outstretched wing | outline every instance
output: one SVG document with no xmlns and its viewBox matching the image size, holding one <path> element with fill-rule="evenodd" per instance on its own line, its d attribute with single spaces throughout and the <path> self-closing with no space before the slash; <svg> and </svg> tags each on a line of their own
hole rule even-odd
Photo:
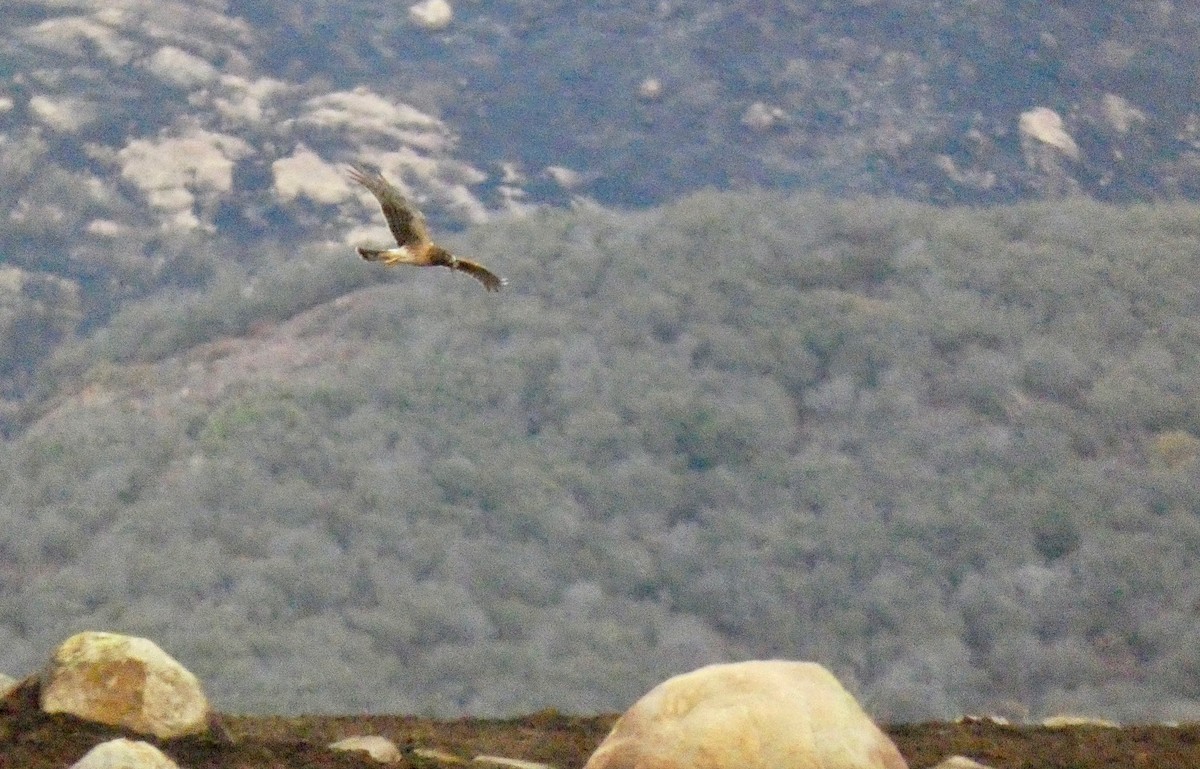
<svg viewBox="0 0 1200 769">
<path fill-rule="evenodd" d="M 400 246 L 413 246 L 430 241 L 424 218 L 421 213 L 414 208 L 397 187 L 390 183 L 379 172 L 370 172 L 353 165 L 348 173 L 351 179 L 367 188 L 378 200 L 393 236 Z"/>
<path fill-rule="evenodd" d="M 481 281 L 487 291 L 499 291 L 501 287 L 507 284 L 507 280 L 495 274 L 479 263 L 459 258 L 454 264 L 453 268 L 466 273 Z"/>
</svg>

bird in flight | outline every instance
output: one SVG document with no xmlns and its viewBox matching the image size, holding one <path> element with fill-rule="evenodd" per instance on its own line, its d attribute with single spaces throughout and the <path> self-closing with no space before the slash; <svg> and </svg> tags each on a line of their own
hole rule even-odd
<svg viewBox="0 0 1200 769">
<path fill-rule="evenodd" d="M 397 187 L 390 183 L 379 173 L 352 166 L 349 173 L 351 179 L 367 188 L 377 198 L 390 229 L 397 243 L 397 247 L 381 248 L 357 247 L 358 254 L 367 261 L 381 261 L 387 266 L 406 264 L 421 266 L 444 266 L 452 270 L 461 271 L 479 280 L 487 291 L 497 291 L 508 282 L 477 262 L 457 257 L 433 242 L 428 232 L 424 216 L 414 208 Z"/>
</svg>

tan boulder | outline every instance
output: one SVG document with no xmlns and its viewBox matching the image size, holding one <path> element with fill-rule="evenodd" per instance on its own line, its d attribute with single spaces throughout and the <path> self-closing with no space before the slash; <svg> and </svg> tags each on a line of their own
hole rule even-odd
<svg viewBox="0 0 1200 769">
<path fill-rule="evenodd" d="M 40 704 L 43 711 L 49 713 L 65 712 L 91 721 L 120 726 L 162 738 L 206 732 L 210 710 L 197 678 L 148 639 L 110 633 L 84 632 L 71 637 L 58 648 L 41 676 Z"/>
<path fill-rule="evenodd" d="M 69 769 L 178 769 L 177 764 L 155 747 L 144 742 L 120 738 L 107 741 L 95 746 L 78 761 Z"/>
<path fill-rule="evenodd" d="M 647 693 L 622 716 L 586 764 L 585 769 L 908 769 L 905 761 L 890 739 L 880 730 L 830 672 L 816 663 L 772 660 L 711 665 L 667 680 Z"/>
</svg>

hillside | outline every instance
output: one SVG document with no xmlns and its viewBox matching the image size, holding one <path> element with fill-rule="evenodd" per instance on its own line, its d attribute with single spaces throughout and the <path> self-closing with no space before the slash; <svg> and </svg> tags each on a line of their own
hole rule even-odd
<svg viewBox="0 0 1200 769">
<path fill-rule="evenodd" d="M 504 715 L 553 707 L 576 713 L 617 712 L 665 676 L 717 659 L 783 656 L 823 661 L 884 721 L 913 721 L 995 709 L 1020 718 L 1079 710 L 1127 722 L 1196 718 L 1195 564 L 1200 500 L 1200 332 L 1200 217 L 1194 205 L 1119 208 L 1078 200 L 969 211 L 874 199 L 841 202 L 814 195 L 703 193 L 665 207 L 628 215 L 590 207 L 473 227 L 455 241 L 511 278 L 499 296 L 449 271 L 382 270 L 335 246 L 267 253 L 253 277 L 219 262 L 207 283 L 124 305 L 105 328 L 61 344 L 39 370 L 41 389 L 14 418 L 0 461 L 2 669 L 25 674 L 57 640 L 86 627 L 151 636 L 204 680 L 216 707 L 233 712 L 359 712 Z"/>
</svg>

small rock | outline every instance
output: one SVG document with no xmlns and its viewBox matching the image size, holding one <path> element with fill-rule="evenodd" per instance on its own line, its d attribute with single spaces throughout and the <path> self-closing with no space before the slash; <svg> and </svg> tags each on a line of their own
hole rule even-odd
<svg viewBox="0 0 1200 769">
<path fill-rule="evenodd" d="M 954 159 L 948 155 L 940 154 L 934 157 L 934 163 L 953 182 L 980 190 L 988 190 L 995 186 L 997 178 L 995 173 L 986 169 L 960 169 Z"/>
<path fill-rule="evenodd" d="M 330 744 L 329 747 L 334 750 L 366 752 L 373 760 L 382 763 L 395 763 L 401 761 L 401 753 L 395 744 L 390 740 L 381 736 L 373 735 L 365 736 L 351 736 Z"/>
<path fill-rule="evenodd" d="M 582 174 L 564 166 L 552 165 L 545 168 L 545 174 L 561 187 L 567 190 L 575 189 L 584 182 L 584 178 Z"/>
<path fill-rule="evenodd" d="M 524 184 L 528 181 L 527 176 L 522 172 L 517 164 L 512 162 L 500 162 L 501 176 L 501 181 L 503 184 L 512 185 Z"/>
<path fill-rule="evenodd" d="M 646 101 L 654 101 L 660 99 L 663 93 L 663 84 L 657 77 L 648 77 L 639 84 L 638 93 L 639 98 Z"/>
<path fill-rule="evenodd" d="M 179 769 L 176 763 L 154 746 L 144 742 L 120 738 L 97 744 L 69 769 Z"/>
<path fill-rule="evenodd" d="M 756 101 L 747 108 L 741 118 L 741 124 L 755 131 L 762 132 L 772 129 L 782 121 L 786 114 L 781 108 L 768 105 L 760 101 Z"/>
<path fill-rule="evenodd" d="M 510 767 L 513 769 L 554 769 L 553 765 L 520 759 L 489 755 L 478 755 L 473 758 L 473 762 L 490 764 L 499 766 Z"/>
<path fill-rule="evenodd" d="M 468 763 L 465 759 L 440 750 L 429 748 L 414 748 L 411 753 L 419 757 L 439 762 L 443 764 L 460 765 L 464 765 Z"/>
<path fill-rule="evenodd" d="M 990 715 L 982 715 L 966 714 L 956 718 L 954 722 L 958 724 L 988 723 L 1003 726 L 1008 726 L 1011 722 L 1006 718 L 1002 716 L 989 714 Z"/>
<path fill-rule="evenodd" d="M 956 755 L 950 757 L 935 765 L 932 769 L 993 769 L 987 765 L 977 762 L 972 759 L 960 755 Z"/>
</svg>

